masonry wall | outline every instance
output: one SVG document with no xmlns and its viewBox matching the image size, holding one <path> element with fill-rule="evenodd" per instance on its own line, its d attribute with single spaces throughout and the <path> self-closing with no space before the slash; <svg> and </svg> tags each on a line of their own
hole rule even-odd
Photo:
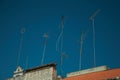
<svg viewBox="0 0 120 80">
<path fill-rule="evenodd" d="M 25 74 L 25 80 L 53 80 L 53 75 L 52 77 L 53 73 L 53 67 L 49 67 L 51 68 L 46 68 L 41 70 L 37 70 L 26 73 Z"/>
<path fill-rule="evenodd" d="M 35 67 L 35 68 L 28 69 L 21 72 L 18 72 L 14 73 L 18 75 L 16 76 L 13 75 L 13 77 L 6 80 L 56 80 L 57 76 L 56 78 L 57 75 L 56 70 L 56 64 L 47 64 L 47 65 Z M 22 72 L 22 76 L 21 74 Z"/>
<path fill-rule="evenodd" d="M 25 80 L 24 77 L 24 75 L 20 76 L 19 76 L 7 79 L 8 80 Z"/>
</svg>

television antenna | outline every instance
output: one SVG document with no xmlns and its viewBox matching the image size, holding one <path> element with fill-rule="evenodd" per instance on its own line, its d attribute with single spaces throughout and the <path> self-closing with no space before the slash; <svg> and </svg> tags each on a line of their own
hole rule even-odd
<svg viewBox="0 0 120 80">
<path fill-rule="evenodd" d="M 62 52 L 60 56 L 60 62 L 61 68 L 60 66 L 60 71 L 61 77 L 64 71 L 63 70 L 63 59 L 68 57 L 68 55 L 64 52 Z"/>
<path fill-rule="evenodd" d="M 64 27 L 64 16 L 61 16 L 61 24 L 60 25 L 61 31 L 57 39 L 56 44 L 56 52 L 57 50 L 59 54 L 60 52 L 60 74 L 62 77 L 62 70 L 63 72 L 62 68 L 63 64 L 62 66 L 63 56 L 63 39 Z"/>
<path fill-rule="evenodd" d="M 82 32 L 80 42 L 80 55 L 79 66 L 79 70 L 83 69 L 82 68 L 82 53 L 83 41 L 85 40 L 86 32 Z"/>
<path fill-rule="evenodd" d="M 20 32 L 21 34 L 20 46 L 19 47 L 18 53 L 17 66 L 19 66 L 20 62 L 20 58 L 22 49 L 23 41 L 25 31 L 25 27 L 23 27 Z"/>
<path fill-rule="evenodd" d="M 98 9 L 98 10 L 94 12 L 92 16 L 90 18 L 91 22 L 92 20 L 93 33 L 93 44 L 94 56 L 94 67 L 96 67 L 96 56 L 95 43 L 95 26 L 94 26 L 95 24 L 95 20 L 94 20 L 96 16 L 100 11 L 100 9 Z"/>
<path fill-rule="evenodd" d="M 47 39 L 49 37 L 47 33 L 45 33 L 43 34 L 44 42 L 44 46 L 42 58 L 41 63 L 41 65 L 43 65 L 45 54 L 46 49 Z"/>
<path fill-rule="evenodd" d="M 63 42 L 63 38 L 64 26 L 64 16 L 62 16 L 61 19 L 61 26 L 60 24 L 61 31 L 57 39 L 56 46 L 56 51 L 60 52 L 61 54 L 62 52 Z"/>
</svg>

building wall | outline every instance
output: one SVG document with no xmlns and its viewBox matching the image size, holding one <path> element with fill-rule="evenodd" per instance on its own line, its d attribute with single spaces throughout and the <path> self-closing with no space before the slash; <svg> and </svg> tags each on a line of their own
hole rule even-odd
<svg viewBox="0 0 120 80">
<path fill-rule="evenodd" d="M 8 80 L 25 80 L 24 77 L 24 75 L 20 76 L 19 76 L 7 79 Z"/>
<path fill-rule="evenodd" d="M 56 70 L 56 64 L 46 64 L 48 65 L 40 66 L 33 68 L 22 71 L 17 70 L 20 68 L 20 67 L 16 69 L 16 71 L 14 73 L 13 77 L 6 80 L 56 80 L 57 76 L 56 78 L 57 75 Z"/>
<path fill-rule="evenodd" d="M 53 67 L 49 67 L 51 68 L 45 68 L 47 69 L 33 71 L 26 73 L 25 74 L 25 80 L 53 80 L 53 75 L 52 77 L 53 73 Z"/>
</svg>

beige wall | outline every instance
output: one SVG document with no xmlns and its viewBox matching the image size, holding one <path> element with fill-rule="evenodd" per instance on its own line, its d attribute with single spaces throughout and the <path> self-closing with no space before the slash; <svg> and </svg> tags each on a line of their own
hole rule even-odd
<svg viewBox="0 0 120 80">
<path fill-rule="evenodd" d="M 27 73 L 25 73 L 25 80 L 52 80 L 53 76 L 53 67 L 48 67 L 50 68 L 46 68 L 41 70 L 32 71 Z"/>
</svg>

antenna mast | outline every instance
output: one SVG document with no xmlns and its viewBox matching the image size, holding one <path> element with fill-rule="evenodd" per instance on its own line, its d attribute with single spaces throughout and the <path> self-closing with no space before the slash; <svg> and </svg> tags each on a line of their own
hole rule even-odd
<svg viewBox="0 0 120 80">
<path fill-rule="evenodd" d="M 61 31 L 57 39 L 56 46 L 56 51 L 60 52 L 61 53 L 62 53 L 63 41 L 63 37 L 64 25 L 64 16 L 62 16 L 61 19 L 61 26 L 60 24 Z M 59 47 L 60 47 L 60 48 L 59 49 Z"/>
<path fill-rule="evenodd" d="M 43 54 L 41 62 L 41 65 L 43 65 L 45 53 L 46 49 L 46 45 L 48 36 L 47 32 L 46 34 L 45 32 L 43 36 L 44 40 L 44 45 Z"/>
<path fill-rule="evenodd" d="M 82 47 L 83 43 L 86 33 L 84 32 L 83 31 L 81 35 L 80 46 L 80 55 L 79 66 L 79 70 L 83 69 L 82 68 Z"/>
<path fill-rule="evenodd" d="M 62 75 L 62 68 L 63 62 L 62 64 L 63 59 L 62 61 L 63 57 L 63 37 L 64 25 L 64 16 L 61 16 L 61 30 L 62 28 L 61 32 L 61 36 L 60 34 L 61 38 L 61 43 L 60 47 L 61 45 L 60 54 L 60 58 L 61 60 L 60 59 L 61 71 L 61 77 Z"/>
<path fill-rule="evenodd" d="M 95 25 L 94 27 L 95 23 L 94 19 L 96 16 L 100 11 L 100 9 L 98 9 L 90 18 L 91 22 L 92 20 L 93 32 L 93 43 L 94 55 L 94 67 L 96 67 L 96 57 L 95 44 Z"/>
<path fill-rule="evenodd" d="M 63 53 L 63 38 L 64 26 L 64 16 L 61 16 L 61 24 L 60 25 L 61 31 L 57 39 L 56 46 L 56 52 L 57 50 L 59 54 L 60 52 L 60 67 L 61 65 L 60 69 L 60 73 L 62 76 L 62 63 L 63 59 L 62 61 Z"/>
<path fill-rule="evenodd" d="M 21 30 L 21 37 L 20 44 L 18 52 L 18 56 L 17 65 L 18 67 L 20 63 L 20 58 L 22 49 L 23 39 L 25 31 L 25 30 L 24 26 Z"/>
</svg>

